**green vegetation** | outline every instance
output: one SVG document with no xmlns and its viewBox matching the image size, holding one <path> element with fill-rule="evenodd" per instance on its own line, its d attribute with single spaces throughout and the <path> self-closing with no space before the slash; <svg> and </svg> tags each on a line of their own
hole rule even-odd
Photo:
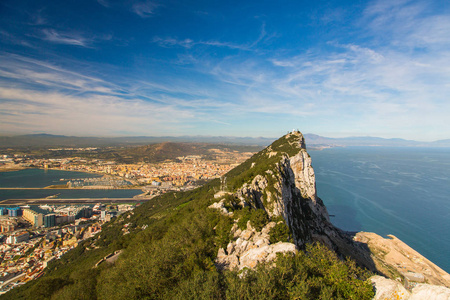
<svg viewBox="0 0 450 300">
<path fill-rule="evenodd" d="M 300 149 L 300 137 L 296 135 L 292 135 L 288 136 L 284 136 L 276 141 L 269 147 L 264 150 L 257 153 L 248 160 L 227 173 L 228 184 L 234 192 L 245 183 L 250 183 L 253 178 L 258 175 L 265 176 L 270 181 L 275 180 L 270 176 L 266 176 L 267 175 L 266 171 L 276 169 L 276 165 L 280 160 L 283 155 L 292 156 L 296 155 Z"/>
<path fill-rule="evenodd" d="M 237 221 L 238 219 L 237 225 L 241 230 L 245 230 L 247 227 L 247 222 L 250 221 L 251 226 L 258 231 L 262 231 L 260 230 L 269 222 L 269 218 L 266 211 L 262 209 L 252 209 L 248 207 L 245 207 L 236 211 L 234 216 Z"/>
<path fill-rule="evenodd" d="M 292 239 L 290 234 L 289 227 L 284 223 L 286 222 L 283 221 L 279 222 L 271 229 L 269 233 L 270 237 L 269 241 L 272 244 L 279 242 L 292 242 Z"/>
<path fill-rule="evenodd" d="M 308 245 L 305 253 L 300 252 L 296 255 L 278 255 L 276 267 L 273 267 L 269 264 L 261 264 L 254 270 L 246 270 L 245 277 L 240 278 L 237 272 L 229 272 L 225 274 L 225 284 L 227 288 L 225 295 L 225 299 L 351 299 L 372 299 L 373 293 L 371 284 L 366 280 L 369 274 L 359 269 L 351 261 L 341 262 L 332 251 L 319 244 Z"/>
<path fill-rule="evenodd" d="M 1 297 L 1 299 L 185 299 L 371 299 L 373 295 L 372 286 L 367 280 L 369 274 L 355 266 L 352 262 L 339 260 L 335 254 L 320 244 L 308 245 L 305 252 L 300 251 L 295 255 L 278 256 L 277 264 L 261 264 L 255 270 L 231 271 L 219 271 L 214 264 L 219 248 L 225 247 L 231 239 L 230 231 L 235 219 L 239 218 L 238 226 L 245 229 L 248 220 L 258 231 L 271 220 L 263 209 L 242 208 L 235 197 L 231 195 L 225 196 L 227 205 L 235 211 L 233 218 L 219 214 L 216 210 L 207 208 L 214 202 L 214 194 L 219 186 L 219 180 L 213 180 L 202 187 L 189 192 L 164 194 L 105 224 L 99 234 L 83 242 L 76 248 L 50 264 L 41 278 L 14 289 Z M 271 241 L 289 241 L 289 229 L 282 221 L 271 230 Z M 251 166 L 251 161 L 237 168 L 246 175 L 242 177 L 236 170 L 231 172 L 234 185 L 241 180 L 249 180 L 250 173 L 244 166 Z M 97 262 L 105 256 L 119 249 L 123 251 L 114 265 L 103 263 L 94 268 Z M 253 162 L 263 162 L 267 155 L 260 153 L 253 157 Z M 252 169 L 264 172 L 268 169 L 256 164 Z M 280 144 L 279 148 L 286 150 L 284 146 Z M 276 161 L 269 159 L 271 165 Z"/>
</svg>

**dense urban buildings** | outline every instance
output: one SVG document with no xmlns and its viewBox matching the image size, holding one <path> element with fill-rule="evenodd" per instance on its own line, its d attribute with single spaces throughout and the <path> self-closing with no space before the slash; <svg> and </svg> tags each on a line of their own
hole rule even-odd
<svg viewBox="0 0 450 300">
<path fill-rule="evenodd" d="M 34 279 L 42 275 L 44 270 L 50 262 L 61 257 L 65 253 L 77 246 L 79 242 L 91 237 L 100 232 L 103 223 L 110 220 L 114 216 L 119 215 L 134 208 L 134 206 L 129 204 L 109 205 L 98 204 L 94 206 L 56 205 L 41 205 L 37 207 L 0 207 L 3 214 L 0 218 L 0 226 L 1 230 L 0 241 L 3 241 L 0 245 L 0 294 L 4 293 L 10 289 Z M 13 212 L 14 216 L 7 215 L 9 211 Z M 36 210 L 48 212 L 45 214 L 37 211 Z"/>
</svg>

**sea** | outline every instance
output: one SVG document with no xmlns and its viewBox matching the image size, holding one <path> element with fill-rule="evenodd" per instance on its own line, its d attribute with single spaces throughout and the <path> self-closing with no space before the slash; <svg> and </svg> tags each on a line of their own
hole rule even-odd
<svg viewBox="0 0 450 300">
<path fill-rule="evenodd" d="M 95 198 L 131 198 L 136 195 L 141 194 L 143 190 L 137 189 L 34 189 L 19 189 L 22 188 L 42 188 L 47 186 L 64 184 L 69 180 L 85 178 L 93 178 L 102 177 L 102 175 L 82 172 L 56 170 L 34 169 L 24 169 L 24 170 L 5 172 L 0 172 L 0 188 L 12 188 L 10 189 L 0 189 L 0 200 L 13 199 L 28 199 L 45 198 L 51 196 L 57 199 Z"/>
<path fill-rule="evenodd" d="M 315 172 L 317 192 L 325 204 L 330 215 L 330 219 L 335 226 L 347 231 L 363 231 L 374 232 L 382 236 L 393 234 L 434 263 L 446 271 L 450 273 L 450 148 L 439 148 L 338 147 L 319 150 L 309 150 Z"/>
</svg>

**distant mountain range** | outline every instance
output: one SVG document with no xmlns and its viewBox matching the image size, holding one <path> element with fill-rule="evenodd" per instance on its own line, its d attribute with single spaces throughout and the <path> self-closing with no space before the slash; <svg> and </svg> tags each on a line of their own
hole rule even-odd
<svg viewBox="0 0 450 300">
<path fill-rule="evenodd" d="M 58 147 L 86 147 L 91 146 L 95 147 L 104 146 L 118 146 L 133 145 L 137 146 L 167 142 L 208 143 L 219 144 L 248 145 L 265 146 L 271 143 L 275 139 L 260 137 L 256 138 L 250 137 L 194 136 L 181 136 L 177 137 L 167 136 L 156 137 L 148 136 L 120 137 L 82 137 L 46 134 L 29 134 L 31 135 L 8 136 L 0 136 L 0 148 L 15 147 L 41 147 L 45 146 Z"/>
<path fill-rule="evenodd" d="M 374 146 L 397 147 L 450 147 L 450 139 L 434 141 L 435 142 L 423 142 L 411 140 L 407 140 L 398 138 L 393 138 L 389 139 L 376 137 L 355 137 L 337 138 L 333 138 L 323 137 L 318 135 L 312 134 L 305 134 L 306 143 L 308 146 L 312 146 L 316 147 L 321 146 Z"/>
<path fill-rule="evenodd" d="M 116 137 L 112 138 L 106 137 L 82 137 L 46 134 L 29 134 L 31 135 L 8 136 L 0 136 L 0 148 L 17 147 L 77 147 L 98 146 L 145 145 L 166 142 L 179 142 L 247 145 L 267 146 L 273 142 L 276 138 L 254 137 L 211 136 L 186 136 L 174 137 L 168 136 L 158 137 L 146 136 L 124 137 Z M 306 144 L 311 147 L 366 146 L 410 147 L 450 147 L 450 139 L 442 140 L 431 142 L 423 142 L 394 138 L 396 139 L 388 139 L 376 137 L 358 137 L 336 138 L 330 138 L 312 134 L 305 134 Z"/>
</svg>

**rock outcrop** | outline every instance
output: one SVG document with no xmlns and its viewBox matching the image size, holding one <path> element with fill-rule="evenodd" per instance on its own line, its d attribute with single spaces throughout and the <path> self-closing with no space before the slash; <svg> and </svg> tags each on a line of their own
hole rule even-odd
<svg viewBox="0 0 450 300">
<path fill-rule="evenodd" d="M 312 242 L 314 235 L 323 235 L 325 228 L 330 229 L 334 227 L 330 223 L 328 213 L 321 199 L 317 197 L 314 171 L 311 165 L 311 158 L 307 152 L 303 136 L 300 132 L 294 131 L 284 137 L 283 143 L 279 148 L 275 143 L 261 152 L 268 159 L 275 157 L 279 159 L 272 168 L 265 170 L 264 174 L 259 174 L 254 177 L 250 184 L 245 184 L 236 192 L 236 196 L 243 202 L 252 207 L 264 209 L 270 217 L 277 216 L 282 216 L 291 230 L 295 244 L 300 247 L 307 242 Z"/>
<path fill-rule="evenodd" d="M 394 280 L 385 278 L 381 276 L 372 276 L 371 280 L 375 290 L 375 295 L 374 300 L 396 299 L 401 300 L 450 300 L 450 289 L 445 287 L 441 286 L 426 284 L 417 284 L 409 291 L 404 288 L 401 282 Z"/>
<path fill-rule="evenodd" d="M 355 235 L 354 239 L 357 243 L 361 243 L 368 246 L 372 254 L 372 258 L 377 269 L 382 273 L 391 277 L 397 277 L 402 279 L 407 287 L 414 284 L 426 282 L 432 284 L 450 287 L 450 275 L 393 235 L 389 235 L 388 238 L 384 238 L 374 233 L 366 232 L 360 232 Z"/>
<path fill-rule="evenodd" d="M 295 244 L 284 242 L 279 242 L 271 245 L 269 241 L 270 237 L 270 230 L 277 224 L 274 222 L 270 222 L 259 232 L 251 226 L 250 221 L 248 221 L 246 230 L 242 230 L 238 228 L 237 223 L 233 226 L 230 233 L 233 237 L 233 240 L 229 242 L 226 249 L 220 248 L 218 254 L 215 264 L 222 269 L 236 269 L 241 270 L 245 268 L 254 268 L 258 263 L 269 262 L 275 260 L 277 253 L 295 253 L 297 250 Z"/>
<path fill-rule="evenodd" d="M 264 209 L 270 218 L 282 217 L 289 228 L 294 243 L 299 249 L 309 242 L 320 241 L 343 256 L 357 256 L 358 263 L 374 271 L 373 265 L 370 264 L 370 256 L 352 242 L 351 237 L 333 226 L 330 221 L 328 213 L 321 199 L 317 196 L 314 170 L 311 164 L 311 158 L 307 152 L 303 135 L 297 130 L 281 138 L 252 158 L 246 171 L 257 170 L 239 187 L 232 193 L 221 192 L 216 194 L 217 201 L 209 207 L 218 210 L 223 214 L 232 217 L 233 213 L 226 208 L 224 194 L 232 194 L 238 201 L 240 207 L 248 206 L 254 209 Z M 241 268 L 241 257 L 245 258 L 244 254 L 240 252 L 240 245 L 233 253 L 224 249 L 219 254 L 219 265 Z M 255 255 L 267 253 L 266 257 L 272 258 L 270 254 L 275 248 L 268 244 L 264 244 L 263 250 L 254 250 Z M 252 242 L 247 239 L 241 238 L 241 240 Z M 238 240 L 229 242 L 233 244 Z M 242 244 L 248 247 L 247 243 Z"/>
</svg>

